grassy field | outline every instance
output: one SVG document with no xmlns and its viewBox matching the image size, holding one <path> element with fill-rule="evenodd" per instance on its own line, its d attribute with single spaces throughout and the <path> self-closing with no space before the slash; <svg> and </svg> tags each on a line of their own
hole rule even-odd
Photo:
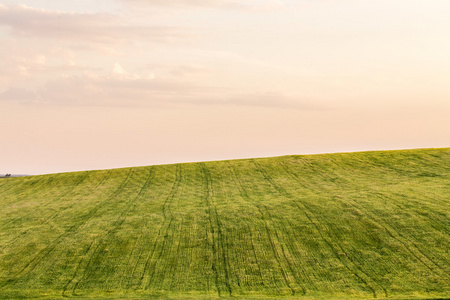
<svg viewBox="0 0 450 300">
<path fill-rule="evenodd" d="M 238 298 L 294 298 L 311 299 L 386 298 L 415 299 L 450 298 L 450 148 L 421 150 L 389 151 L 282 157 L 168 165 L 45 175 L 0 180 L 0 298 L 113 298 L 136 299 L 149 297 L 193 299 Z"/>
</svg>

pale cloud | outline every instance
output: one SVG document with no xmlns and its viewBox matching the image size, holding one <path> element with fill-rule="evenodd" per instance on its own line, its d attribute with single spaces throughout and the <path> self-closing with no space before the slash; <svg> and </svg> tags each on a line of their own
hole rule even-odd
<svg viewBox="0 0 450 300">
<path fill-rule="evenodd" d="M 289 109 L 312 110 L 316 110 L 331 109 L 328 105 L 321 103 L 316 99 L 313 101 L 309 99 L 305 99 L 297 97 L 289 96 L 283 93 L 277 92 L 266 92 L 264 93 L 250 93 L 240 94 L 227 99 L 225 103 L 227 104 L 243 106 L 250 106 L 267 107 Z"/>
<path fill-rule="evenodd" d="M 25 5 L 0 5 L 0 92 L 12 89 L 10 94 L 3 95 L 3 99 L 21 99 L 27 97 L 14 97 L 17 93 L 17 88 L 26 86 L 37 94 L 39 99 L 48 99 L 52 102 L 59 97 L 48 96 L 48 88 L 43 87 L 47 82 L 60 80 L 58 78 L 63 76 L 76 78 L 85 76 L 79 73 L 87 72 L 112 79 L 129 80 L 155 78 L 153 73 L 139 74 L 125 70 L 120 63 L 110 69 L 106 67 L 115 61 L 118 57 L 137 56 L 129 53 L 146 53 L 150 47 L 154 48 L 156 44 L 171 47 L 176 45 L 171 42 L 183 40 L 189 35 L 186 29 L 167 26 L 156 26 L 148 23 L 137 25 L 132 23 L 133 19 L 118 15 L 95 13 L 77 13 L 33 8 Z"/>
<path fill-rule="evenodd" d="M 47 62 L 47 58 L 45 55 L 32 53 L 30 51 L 27 56 L 25 53 L 16 53 L 18 54 L 7 53 L 10 51 L 0 51 L 0 56 L 2 57 L 2 61 L 0 63 L 0 89 L 2 84 L 6 84 L 7 85 L 13 82 L 25 79 L 30 79 L 32 75 L 36 72 L 45 72 L 48 68 Z"/>
<path fill-rule="evenodd" d="M 109 74 L 103 75 L 96 73 L 87 71 L 77 75 L 64 75 L 48 80 L 44 85 L 33 88 L 11 87 L 0 93 L 0 100 L 5 101 L 12 101 L 24 104 L 56 105 L 69 106 L 76 106 L 80 105 L 85 106 L 148 106 L 161 105 L 182 102 L 188 99 L 196 97 L 200 94 L 203 94 L 207 87 L 198 87 L 192 84 L 166 79 L 141 78 L 139 75 L 126 72 L 117 62 Z"/>
<path fill-rule="evenodd" d="M 0 56 L 4 58 L 0 63 L 0 90 L 10 86 L 13 84 L 32 85 L 41 84 L 47 79 L 52 76 L 77 72 L 93 71 L 93 70 L 97 69 L 91 66 L 80 64 L 73 60 L 69 59 L 60 59 L 56 58 L 56 61 L 50 61 L 49 57 L 46 55 L 29 51 L 20 52 L 20 48 L 16 55 L 9 53 L 0 53 Z"/>
<path fill-rule="evenodd" d="M 125 72 L 121 66 L 119 65 L 121 64 L 115 63 L 115 65 L 113 67 L 113 73 L 116 74 L 121 75 L 125 74 Z"/>
<path fill-rule="evenodd" d="M 203 7 L 224 8 L 239 8 L 243 7 L 242 1 L 236 0 L 123 0 L 121 1 L 129 5 L 141 6 L 154 6 L 177 7 Z"/>
<path fill-rule="evenodd" d="M 125 71 L 119 63 L 115 63 L 113 67 L 112 74 L 114 78 L 117 78 L 127 80 L 136 80 L 140 79 L 140 76 L 137 74 L 133 74 L 126 71 Z"/>
<path fill-rule="evenodd" d="M 191 99 L 183 99 L 180 103 L 187 103 L 195 105 L 208 106 L 237 107 L 244 107 L 282 109 L 292 110 L 313 111 L 329 110 L 335 108 L 330 103 L 326 103 L 322 101 L 307 99 L 303 97 L 288 95 L 284 93 L 271 91 L 265 92 L 246 93 L 235 90 L 223 89 L 221 94 L 217 93 L 208 97 L 201 96 Z"/>
<path fill-rule="evenodd" d="M 268 10 L 273 10 L 285 7 L 285 3 L 280 0 L 266 0 L 264 1 L 258 0 L 189 0 L 122 0 L 125 4 L 133 6 L 144 7 L 148 6 L 171 7 L 180 7 L 203 8 L 225 9 L 252 10 L 257 10 L 261 11 Z"/>
<path fill-rule="evenodd" d="M 196 74 L 202 73 L 206 71 L 206 68 L 202 66 L 193 64 L 183 64 L 185 65 L 180 65 L 173 68 L 170 72 L 173 75 L 179 77 L 183 77 L 190 76 Z"/>
<path fill-rule="evenodd" d="M 11 88 L 1 93 L 0 94 L 0 100 L 3 101 L 11 101 L 24 103 L 28 103 L 35 102 L 37 99 L 37 94 L 34 92 L 24 88 Z"/>
<path fill-rule="evenodd" d="M 0 101 L 9 101 L 29 105 L 85 106 L 83 107 L 101 106 L 110 107 L 117 106 L 136 107 L 189 106 L 201 106 L 205 107 L 218 106 L 231 107 L 235 106 L 248 107 L 260 107 L 302 110 L 320 110 L 328 108 L 307 99 L 288 95 L 278 92 L 268 92 L 248 93 L 233 89 L 223 87 L 202 85 L 168 78 L 145 78 L 135 74 L 127 72 L 119 63 L 115 63 L 110 74 L 102 75 L 91 72 L 84 72 L 80 75 L 66 75 L 50 80 L 44 85 L 33 89 L 16 87 L 10 88 L 0 94 Z"/>
<path fill-rule="evenodd" d="M 77 13 L 39 9 L 34 8 L 22 5 L 0 5 L 0 26 L 5 26 L 10 28 L 12 34 L 16 37 L 58 39 L 59 42 L 64 41 L 74 43 L 114 44 L 121 43 L 127 43 L 133 40 L 139 40 L 147 42 L 170 43 L 187 35 L 186 30 L 177 27 L 161 26 L 154 26 L 150 25 L 144 26 L 131 24 L 118 16 L 108 14 L 92 13 Z"/>
<path fill-rule="evenodd" d="M 250 6 L 248 7 L 252 10 L 257 11 L 267 12 L 276 11 L 287 7 L 286 3 L 280 0 L 273 0 L 269 1 L 264 1 L 256 5 Z"/>
</svg>

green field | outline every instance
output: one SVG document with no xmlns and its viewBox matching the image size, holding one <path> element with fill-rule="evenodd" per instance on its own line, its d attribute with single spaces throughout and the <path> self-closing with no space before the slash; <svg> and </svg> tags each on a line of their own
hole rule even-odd
<svg viewBox="0 0 450 300">
<path fill-rule="evenodd" d="M 388 151 L 281 157 L 167 165 L 44 175 L 0 180 L 0 298 L 113 298 L 136 299 L 149 297 L 190 299 L 241 298 L 270 298 L 335 299 L 364 298 L 435 299 L 450 298 L 450 148 L 420 150 Z"/>
</svg>

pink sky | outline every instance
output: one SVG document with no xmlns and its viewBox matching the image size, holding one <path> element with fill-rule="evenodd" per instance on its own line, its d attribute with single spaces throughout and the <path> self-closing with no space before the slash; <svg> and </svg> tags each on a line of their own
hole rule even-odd
<svg viewBox="0 0 450 300">
<path fill-rule="evenodd" d="M 450 147 L 450 2 L 446 0 L 421 1 L 315 0 L 252 0 L 154 0 L 0 1 L 0 115 L 2 122 L 0 141 L 0 173 L 35 174 L 182 162 L 299 154 L 370 150 L 442 147 Z"/>
</svg>

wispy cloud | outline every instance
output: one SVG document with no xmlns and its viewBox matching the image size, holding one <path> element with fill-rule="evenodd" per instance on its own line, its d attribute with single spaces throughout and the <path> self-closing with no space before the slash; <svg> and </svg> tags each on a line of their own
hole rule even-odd
<svg viewBox="0 0 450 300">
<path fill-rule="evenodd" d="M 247 93 L 234 89 L 216 86 L 199 85 L 199 83 L 186 82 L 175 79 L 146 77 L 127 72 L 117 62 L 108 75 L 100 75 L 87 71 L 80 75 L 67 75 L 49 80 L 46 84 L 35 89 L 12 87 L 0 94 L 0 101 L 9 101 L 29 105 L 86 106 L 123 106 L 134 107 L 139 106 L 143 107 L 179 105 L 198 106 L 225 106 L 229 107 L 238 106 L 309 110 L 314 110 L 326 108 L 306 99 L 301 99 L 276 92 Z"/>
<path fill-rule="evenodd" d="M 53 46 L 51 42 L 42 46 L 39 42 L 34 43 L 34 47 L 26 47 L 26 44 L 19 42 L 15 39 L 3 39 L 0 51 L 0 91 L 5 90 L 12 86 L 35 86 L 40 85 L 49 78 L 63 74 L 70 74 L 91 71 L 99 71 L 99 68 L 94 65 L 84 62 L 78 62 L 75 54 L 68 50 Z"/>
<path fill-rule="evenodd" d="M 94 13 L 76 13 L 38 9 L 22 5 L 0 5 L 0 26 L 4 26 L 9 27 L 15 37 L 42 38 L 58 39 L 60 41 L 85 42 L 100 44 L 112 44 L 128 42 L 135 39 L 143 40 L 149 42 L 167 43 L 186 36 L 186 30 L 177 27 L 161 26 L 140 26 L 131 24 L 127 21 L 118 16 L 106 14 Z"/>
<path fill-rule="evenodd" d="M 128 5 L 136 6 L 141 7 L 151 6 L 168 7 L 180 7 L 203 8 L 223 9 L 256 10 L 271 10 L 280 8 L 285 6 L 284 2 L 280 0 L 264 0 L 266 1 L 256 0 L 251 1 L 247 0 L 122 0 L 122 2 Z"/>
<path fill-rule="evenodd" d="M 204 7 L 225 8 L 239 8 L 243 6 L 242 1 L 236 0 L 121 0 L 126 4 L 138 6 L 155 6 L 178 7 Z"/>
<path fill-rule="evenodd" d="M 116 63 L 109 74 L 100 75 L 96 73 L 87 71 L 77 75 L 65 75 L 50 79 L 43 85 L 33 88 L 11 87 L 0 93 L 0 101 L 11 101 L 24 104 L 44 104 L 71 106 L 75 105 L 90 106 L 151 106 L 182 102 L 190 102 L 186 99 L 194 98 L 207 92 L 211 88 L 197 86 L 193 84 L 167 79 L 139 76 L 138 74 L 130 73 L 123 69 L 120 64 Z"/>
<path fill-rule="evenodd" d="M 36 101 L 37 96 L 36 93 L 32 91 L 25 88 L 11 88 L 1 93 L 0 94 L 0 100 L 5 101 L 11 101 L 24 103 L 28 103 Z"/>
<path fill-rule="evenodd" d="M 260 93 L 253 93 L 251 94 L 247 93 L 235 95 L 225 100 L 225 104 L 229 105 L 250 106 L 267 107 L 289 109 L 312 110 L 317 110 L 328 109 L 329 107 L 322 105 L 316 101 L 312 101 L 309 99 L 300 99 L 296 97 L 289 96 L 279 92 L 262 92 Z"/>
</svg>

